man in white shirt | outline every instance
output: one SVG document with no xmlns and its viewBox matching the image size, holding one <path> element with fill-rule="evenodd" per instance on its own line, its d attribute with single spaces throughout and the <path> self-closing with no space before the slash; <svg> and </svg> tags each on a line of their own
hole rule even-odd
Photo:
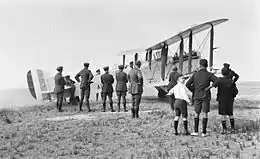
<svg viewBox="0 0 260 159">
<path fill-rule="evenodd" d="M 98 102 L 99 97 L 99 93 L 102 99 L 101 89 L 102 85 L 101 84 L 100 78 L 101 76 L 101 72 L 99 68 L 96 72 L 96 74 L 94 78 L 95 78 L 94 82 L 95 81 L 97 86 L 96 89 L 96 102 Z"/>
<path fill-rule="evenodd" d="M 175 131 L 175 135 L 178 135 L 178 124 L 180 116 L 181 114 L 182 116 L 185 130 L 184 135 L 189 135 L 187 118 L 188 117 L 187 102 L 190 106 L 191 104 L 192 93 L 189 90 L 185 85 L 185 77 L 182 75 L 181 74 L 177 81 L 177 84 L 171 89 L 167 95 L 172 95 L 173 93 L 176 99 L 174 105 L 175 112 L 174 125 Z"/>
</svg>

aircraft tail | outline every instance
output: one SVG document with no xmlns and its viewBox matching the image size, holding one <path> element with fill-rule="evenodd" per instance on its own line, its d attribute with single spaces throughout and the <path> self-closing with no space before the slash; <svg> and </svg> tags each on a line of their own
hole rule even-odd
<svg viewBox="0 0 260 159">
<path fill-rule="evenodd" d="M 29 70 L 27 73 L 27 80 L 28 88 L 33 98 L 34 98 L 38 100 L 45 100 L 50 99 L 51 96 L 50 91 L 48 87 L 47 81 L 43 72 L 41 69 L 32 69 L 34 70 Z"/>
</svg>

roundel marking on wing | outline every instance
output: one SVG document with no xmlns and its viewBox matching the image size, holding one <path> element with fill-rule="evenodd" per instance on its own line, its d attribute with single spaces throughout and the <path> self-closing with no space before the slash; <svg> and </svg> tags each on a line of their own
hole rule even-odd
<svg viewBox="0 0 260 159">
<path fill-rule="evenodd" d="M 28 71 L 27 76 L 27 81 L 28 87 L 30 91 L 30 92 L 34 99 L 35 98 L 36 100 L 36 94 L 34 86 L 33 78 L 32 77 L 31 71 L 32 70 Z"/>
</svg>

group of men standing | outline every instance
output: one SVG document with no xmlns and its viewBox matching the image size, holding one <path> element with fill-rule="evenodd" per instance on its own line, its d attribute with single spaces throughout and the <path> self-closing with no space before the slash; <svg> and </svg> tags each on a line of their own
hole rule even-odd
<svg viewBox="0 0 260 159">
<path fill-rule="evenodd" d="M 117 107 L 119 112 L 120 110 L 121 98 L 123 105 L 124 111 L 127 112 L 126 101 L 126 96 L 127 92 L 132 95 L 132 106 L 131 110 L 132 114 L 132 118 L 139 118 L 139 106 L 141 101 L 141 97 L 143 92 L 143 77 L 140 69 L 141 65 L 141 61 L 135 61 L 135 67 L 133 66 L 133 62 L 130 62 L 130 66 L 131 70 L 128 74 L 124 72 L 124 65 L 119 65 L 118 68 L 119 69 L 115 76 L 116 78 L 116 86 L 115 88 L 118 99 Z M 76 74 L 75 78 L 77 82 L 80 82 L 80 95 L 79 110 L 83 111 L 82 107 L 85 98 L 85 103 L 88 113 L 92 111 L 90 107 L 89 99 L 90 95 L 90 86 L 94 77 L 92 73 L 89 69 L 89 63 L 84 63 L 84 68 L 80 72 Z M 103 101 L 103 112 L 107 111 L 106 110 L 106 101 L 108 97 L 109 101 L 111 112 L 115 111 L 113 107 L 113 98 L 112 100 L 114 90 L 113 85 L 115 80 L 113 76 L 109 72 L 109 66 L 103 67 L 105 73 L 100 76 L 100 70 L 96 70 L 97 74 L 98 82 L 100 79 L 100 83 L 97 84 L 98 89 L 101 89 L 101 97 Z M 71 87 L 71 96 L 70 100 L 72 104 L 75 104 L 75 99 L 74 95 L 75 91 L 75 82 L 69 78 L 71 76 L 65 76 L 65 79 L 62 75 L 63 69 L 62 65 L 56 69 L 58 72 L 55 76 L 55 88 L 54 92 L 56 93 L 57 99 L 57 108 L 61 113 L 62 107 L 64 90 L 64 86 L 67 85 Z M 96 92 L 96 100 L 98 100 L 98 96 L 99 92 Z M 129 81 L 128 87 L 126 86 Z"/>
<path fill-rule="evenodd" d="M 223 116 L 222 121 L 223 133 L 225 133 L 227 129 L 225 116 L 229 116 L 231 125 L 232 132 L 234 129 L 233 106 L 234 99 L 238 92 L 235 82 L 237 81 L 239 77 L 234 71 L 229 68 L 229 64 L 225 63 L 221 71 L 223 77 L 218 78 L 214 74 L 207 71 L 208 63 L 207 59 L 200 59 L 200 66 L 199 70 L 195 72 L 189 79 L 184 87 L 188 88 L 191 93 L 192 91 L 192 97 L 193 103 L 188 99 L 184 98 L 186 95 L 184 90 L 181 92 L 179 88 L 175 87 L 178 82 L 183 83 L 185 82 L 178 78 L 184 76 L 180 74 L 179 75 L 177 67 L 173 67 L 173 71 L 170 75 L 168 87 L 168 91 L 172 90 L 174 93 L 169 94 L 169 100 L 172 111 L 177 111 L 175 115 L 180 116 L 180 112 L 185 120 L 187 117 L 187 103 L 194 105 L 194 109 L 196 114 L 194 120 L 194 132 L 190 134 L 194 136 L 199 136 L 198 130 L 199 124 L 199 119 L 201 112 L 203 113 L 202 126 L 202 135 L 203 137 L 208 135 L 207 132 L 208 112 L 210 111 L 210 106 L 211 94 L 210 89 L 213 87 L 218 87 L 217 100 L 219 104 L 219 114 Z M 188 121 L 184 120 L 185 132 L 186 135 L 190 133 L 187 132 L 187 122 Z M 176 134 L 178 134 L 177 130 L 178 120 L 180 118 L 176 118 L 175 124 L 175 128 Z M 176 100 L 174 94 L 175 92 L 178 97 Z M 183 105 L 182 103 L 181 106 L 179 101 L 183 101 Z M 211 81 L 214 84 L 210 85 Z M 183 98 L 179 100 L 178 98 Z M 178 107 L 178 109 L 175 108 Z"/>
</svg>

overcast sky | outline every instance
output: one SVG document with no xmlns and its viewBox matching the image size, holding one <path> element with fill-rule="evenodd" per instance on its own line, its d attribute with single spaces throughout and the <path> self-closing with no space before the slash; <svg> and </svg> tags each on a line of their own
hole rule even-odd
<svg viewBox="0 0 260 159">
<path fill-rule="evenodd" d="M 259 56 L 259 29 L 260 25 L 259 20 L 259 3 L 255 0 L 235 0 L 231 1 L 223 0 L 192 0 L 188 1 L 182 0 L 133 0 L 129 1 L 117 0 L 102 1 L 98 0 L 81 1 L 77 0 L 66 1 L 44 0 L 39 1 L 33 0 L 5 0 L 0 1 L 0 60 L 1 84 L 0 89 L 5 89 L 21 87 L 27 87 L 26 78 L 26 74 L 29 69 L 36 68 L 40 68 L 55 74 L 56 66 L 63 65 L 65 74 L 70 73 L 74 76 L 82 67 L 82 63 L 86 61 L 91 62 L 90 69 L 94 72 L 98 67 L 119 63 L 119 57 L 116 56 L 121 49 L 146 48 L 175 34 L 193 25 L 220 18 L 228 18 L 229 21 L 217 26 L 215 30 L 215 45 L 221 48 L 214 53 L 214 66 L 220 68 L 224 62 L 229 62 L 231 66 L 240 76 L 239 81 L 260 81 L 260 75 L 259 71 L 260 67 Z"/>
</svg>

